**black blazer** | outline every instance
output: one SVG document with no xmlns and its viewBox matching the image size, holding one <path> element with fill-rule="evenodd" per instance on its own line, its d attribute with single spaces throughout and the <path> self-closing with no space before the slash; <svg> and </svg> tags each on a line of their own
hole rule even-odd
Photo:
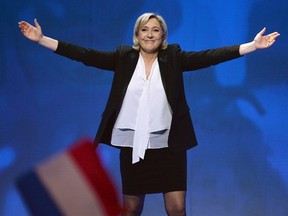
<svg viewBox="0 0 288 216">
<path fill-rule="evenodd" d="M 183 72 L 200 69 L 239 57 L 239 45 L 207 50 L 199 52 L 186 52 L 181 50 L 180 46 L 176 44 L 168 45 L 166 50 L 160 50 L 158 54 L 158 60 L 162 81 L 167 98 L 172 110 L 172 119 L 168 143 L 169 148 L 175 151 L 182 151 L 196 146 L 197 142 L 184 91 L 183 76 Z M 110 145 L 112 130 L 122 105 L 125 94 L 138 60 L 139 52 L 128 46 L 119 46 L 115 52 L 102 52 L 91 49 L 87 49 L 71 44 L 58 41 L 59 43 L 56 53 L 81 62 L 89 66 L 93 66 L 101 69 L 115 71 L 110 93 L 94 142 L 96 146 L 99 143 L 104 143 Z"/>
</svg>

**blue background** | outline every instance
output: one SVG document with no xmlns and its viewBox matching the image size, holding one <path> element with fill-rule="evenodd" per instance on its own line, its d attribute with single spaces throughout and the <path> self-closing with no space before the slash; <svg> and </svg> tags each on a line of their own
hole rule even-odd
<svg viewBox="0 0 288 216">
<path fill-rule="evenodd" d="M 67 148 L 77 140 L 84 137 L 94 138 L 110 88 L 112 73 L 88 67 L 56 55 L 52 52 L 24 38 L 18 28 L 18 21 L 25 20 L 32 22 L 36 17 L 41 25 L 44 34 L 58 39 L 101 50 L 114 50 L 118 44 L 132 44 L 132 33 L 135 19 L 144 12 L 158 12 L 167 20 L 169 34 L 168 39 L 169 43 L 179 43 L 184 50 L 198 50 L 248 42 L 266 25 L 268 32 L 278 31 L 282 34 L 276 44 L 269 49 L 255 52 L 244 57 L 218 66 L 185 74 L 186 93 L 200 146 L 189 151 L 188 170 L 187 214 L 197 216 L 272 216 L 288 216 L 288 132 L 288 82 L 287 63 L 288 49 L 287 38 L 288 2 L 281 0 L 213 0 L 159 0 L 155 1 L 135 0 L 84 0 L 68 0 L 31 1 L 1 0 L 0 5 L 1 17 L 0 46 L 0 216 L 24 216 L 29 215 L 15 187 L 15 178 L 41 161 Z M 120 182 L 118 156 L 118 150 L 103 146 L 98 149 L 120 192 Z M 165 215 L 162 195 L 147 195 L 143 215 Z"/>
</svg>

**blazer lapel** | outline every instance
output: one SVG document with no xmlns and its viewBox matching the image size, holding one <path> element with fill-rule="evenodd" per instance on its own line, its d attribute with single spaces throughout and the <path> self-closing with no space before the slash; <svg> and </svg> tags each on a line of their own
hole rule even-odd
<svg viewBox="0 0 288 216">
<path fill-rule="evenodd" d="M 123 92 L 122 93 L 123 98 L 125 94 L 128 86 L 129 84 L 135 69 L 138 61 L 139 55 L 139 53 L 135 51 L 134 51 L 129 54 L 129 58 L 127 62 L 127 65 L 124 78 L 123 80 L 124 84 Z"/>
<path fill-rule="evenodd" d="M 170 96 L 168 92 L 167 86 L 168 70 L 168 57 L 167 50 L 160 50 L 158 54 L 158 60 L 161 77 L 164 89 L 168 98 L 168 101 L 171 102 L 171 100 Z M 127 61 L 127 65 L 125 73 L 125 76 L 123 80 L 124 84 L 122 95 L 124 97 L 131 79 L 137 64 L 139 57 L 139 53 L 140 52 L 134 51 L 129 54 L 129 60 Z"/>
<path fill-rule="evenodd" d="M 158 56 L 158 60 L 160 72 L 161 76 L 164 89 L 166 93 L 167 96 L 167 85 L 168 69 L 168 62 L 167 57 L 168 59 L 167 51 L 165 50 L 160 50 Z"/>
</svg>

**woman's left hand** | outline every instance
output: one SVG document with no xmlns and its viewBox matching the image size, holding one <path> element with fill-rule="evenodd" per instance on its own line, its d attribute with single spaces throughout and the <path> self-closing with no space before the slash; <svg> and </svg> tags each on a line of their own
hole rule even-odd
<svg viewBox="0 0 288 216">
<path fill-rule="evenodd" d="M 274 32 L 267 35 L 264 35 L 266 28 L 264 27 L 256 36 L 254 39 L 256 49 L 262 49 L 267 48 L 273 45 L 274 44 L 277 37 L 281 35 L 277 32 Z"/>
</svg>

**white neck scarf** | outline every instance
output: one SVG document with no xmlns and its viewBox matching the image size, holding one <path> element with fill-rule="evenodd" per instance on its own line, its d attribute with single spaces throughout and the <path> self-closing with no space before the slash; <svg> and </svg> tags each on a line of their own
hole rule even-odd
<svg viewBox="0 0 288 216">
<path fill-rule="evenodd" d="M 121 109 L 116 122 L 113 128 L 126 129 L 132 129 L 135 131 L 133 141 L 132 163 L 137 163 L 140 159 L 144 159 L 145 152 L 149 145 L 150 132 L 159 131 L 165 129 L 170 129 L 170 127 L 172 116 L 161 79 L 158 61 L 156 59 L 152 65 L 150 74 L 148 78 L 146 78 L 146 72 L 144 60 L 140 54 L 138 62 L 131 80 L 128 87 Z"/>
</svg>

